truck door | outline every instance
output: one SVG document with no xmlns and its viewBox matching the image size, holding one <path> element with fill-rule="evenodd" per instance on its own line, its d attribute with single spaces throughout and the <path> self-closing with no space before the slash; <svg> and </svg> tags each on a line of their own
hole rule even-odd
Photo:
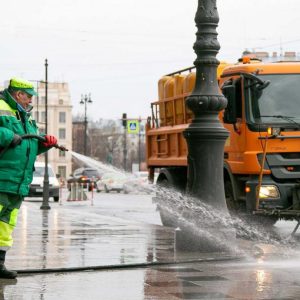
<svg viewBox="0 0 300 300">
<path fill-rule="evenodd" d="M 236 171 L 242 168 L 243 161 L 244 159 L 243 154 L 245 150 L 245 128 L 244 99 L 244 95 L 243 91 L 244 81 L 242 77 L 235 77 L 225 81 L 221 89 L 228 102 L 227 106 L 223 113 L 223 119 L 224 127 L 228 130 L 230 134 L 228 139 L 225 144 L 225 159 L 227 159 L 231 166 L 231 170 L 235 173 L 234 170 Z"/>
</svg>

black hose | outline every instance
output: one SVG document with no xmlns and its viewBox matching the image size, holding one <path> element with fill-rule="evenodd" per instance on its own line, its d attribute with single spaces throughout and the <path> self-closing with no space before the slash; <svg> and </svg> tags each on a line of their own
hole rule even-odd
<svg viewBox="0 0 300 300">
<path fill-rule="evenodd" d="M 153 266 L 159 266 L 174 265 L 190 263 L 212 262 L 217 261 L 239 260 L 244 257 L 232 256 L 227 257 L 213 258 L 205 258 L 186 260 L 179 261 L 159 262 L 140 263 L 130 264 L 110 265 L 106 265 L 86 266 L 80 267 L 58 268 L 36 269 L 16 270 L 18 274 L 27 274 L 48 273 L 60 273 L 79 272 L 86 271 L 109 270 L 113 270 L 132 269 L 145 268 Z"/>
<path fill-rule="evenodd" d="M 33 138 L 37 139 L 42 142 L 46 142 L 46 141 L 45 137 L 39 135 L 31 134 L 26 134 L 21 136 L 23 140 L 24 139 L 29 139 Z"/>
<path fill-rule="evenodd" d="M 21 136 L 23 140 L 24 139 L 28 139 L 33 138 L 37 139 L 42 142 L 46 142 L 46 138 L 42 136 L 33 134 L 26 134 Z M 68 151 L 68 149 L 67 149 L 63 146 L 57 144 L 53 146 L 53 147 L 58 149 L 62 151 Z"/>
<path fill-rule="evenodd" d="M 24 134 L 26 135 L 21 135 L 22 139 L 29 139 L 34 138 L 42 142 L 46 142 L 46 138 L 42 136 L 34 134 Z M 53 147 L 58 149 L 62 151 L 68 151 L 68 149 L 67 149 L 63 146 L 57 144 L 53 146 Z M 10 145 L 6 146 L 8 147 L 3 148 L 0 152 L 0 160 L 1 158 L 5 152 L 9 149 Z"/>
</svg>

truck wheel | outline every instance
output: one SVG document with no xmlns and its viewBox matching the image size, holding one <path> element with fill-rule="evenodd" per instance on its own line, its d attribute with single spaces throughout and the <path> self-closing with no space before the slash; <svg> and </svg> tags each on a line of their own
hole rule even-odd
<svg viewBox="0 0 300 300">
<path fill-rule="evenodd" d="M 177 227 L 176 222 L 169 213 L 159 206 L 158 205 L 158 210 L 160 214 L 162 224 L 167 227 L 171 227 L 175 228 Z"/>
<path fill-rule="evenodd" d="M 231 182 L 227 180 L 224 184 L 225 194 L 226 202 L 228 210 L 232 213 L 236 214 L 238 210 L 239 207 L 237 202 L 235 201 L 233 192 L 233 188 Z"/>
<path fill-rule="evenodd" d="M 177 228 L 176 223 L 172 216 L 168 211 L 163 208 L 164 198 L 164 194 L 162 190 L 162 192 L 158 191 L 156 194 L 156 201 L 158 202 L 157 209 L 159 212 L 161 219 L 162 224 L 167 227 L 172 227 Z M 158 181 L 157 184 L 163 188 L 171 188 L 172 186 L 166 177 Z M 159 204 L 162 203 L 162 205 Z"/>
<path fill-rule="evenodd" d="M 165 177 L 164 179 L 163 179 L 156 183 L 160 186 L 166 188 L 170 188 L 171 186 L 169 182 Z"/>
<path fill-rule="evenodd" d="M 59 196 L 55 196 L 54 198 L 54 202 L 58 202 L 59 200 Z"/>
</svg>

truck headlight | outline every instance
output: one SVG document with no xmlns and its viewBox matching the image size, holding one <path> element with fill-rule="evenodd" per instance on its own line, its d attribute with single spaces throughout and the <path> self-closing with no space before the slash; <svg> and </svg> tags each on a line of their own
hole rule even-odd
<svg viewBox="0 0 300 300">
<path fill-rule="evenodd" d="M 273 198 L 279 198 L 280 196 L 280 195 L 279 191 L 277 187 L 273 185 L 264 185 L 260 187 L 259 196 L 260 199 Z"/>
</svg>

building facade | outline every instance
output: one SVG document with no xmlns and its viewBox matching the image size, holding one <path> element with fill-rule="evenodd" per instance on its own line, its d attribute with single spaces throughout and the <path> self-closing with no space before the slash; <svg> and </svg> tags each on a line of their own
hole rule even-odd
<svg viewBox="0 0 300 300">
<path fill-rule="evenodd" d="M 299 61 L 300 57 L 300 53 L 298 53 L 294 51 L 286 51 L 282 53 L 275 52 L 270 53 L 266 51 L 251 51 L 245 50 L 242 55 L 243 56 L 249 56 L 252 58 L 256 58 L 264 62 L 272 62 L 281 61 L 285 62 L 292 61 Z"/>
<path fill-rule="evenodd" d="M 78 152 L 76 153 L 84 154 L 84 141 L 85 129 L 85 125 L 84 121 L 73 121 L 72 126 L 72 136 L 73 138 L 72 143 L 73 151 Z M 87 155 L 90 155 L 89 147 L 87 150 Z M 88 138 L 87 142 L 88 146 L 90 144 Z"/>
<path fill-rule="evenodd" d="M 47 105 L 48 117 L 47 128 L 48 134 L 53 135 L 58 138 L 58 144 L 65 147 L 70 151 L 64 152 L 54 148 L 48 152 L 48 161 L 52 166 L 56 173 L 65 179 L 72 173 L 72 158 L 71 154 L 72 146 L 72 110 L 71 99 L 68 84 L 66 83 L 58 83 L 48 83 L 48 90 Z M 32 116 L 37 122 L 40 132 L 45 132 L 46 112 L 45 99 L 45 83 L 37 81 L 34 83 L 39 96 L 34 97 L 32 102 L 33 106 Z M 38 159 L 40 161 L 44 161 L 44 155 L 40 155 Z"/>
</svg>

